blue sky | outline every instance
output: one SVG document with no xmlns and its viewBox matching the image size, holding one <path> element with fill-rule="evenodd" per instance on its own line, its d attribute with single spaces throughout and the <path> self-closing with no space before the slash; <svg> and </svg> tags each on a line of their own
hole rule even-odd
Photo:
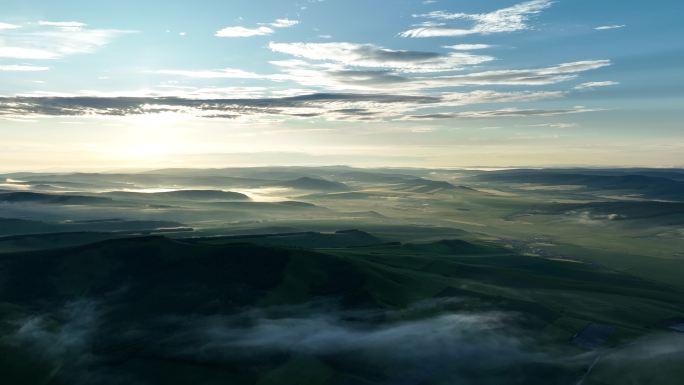
<svg viewBox="0 0 684 385">
<path fill-rule="evenodd" d="M 346 164 L 365 166 L 468 167 L 477 166 L 684 166 L 684 134 L 682 127 L 684 100 L 684 27 L 681 22 L 684 6 L 679 1 L 499 0 L 446 0 L 154 1 L 121 1 L 113 2 L 4 0 L 0 23 L 0 127 L 5 149 L 0 157 L 3 170 L 150 167 L 165 165 L 208 166 L 283 164 Z"/>
</svg>

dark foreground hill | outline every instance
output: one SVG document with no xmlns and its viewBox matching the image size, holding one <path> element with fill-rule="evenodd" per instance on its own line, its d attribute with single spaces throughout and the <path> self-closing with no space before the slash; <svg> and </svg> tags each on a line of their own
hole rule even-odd
<svg viewBox="0 0 684 385">
<path fill-rule="evenodd" d="M 278 247 L 267 244 L 280 235 L 235 239 L 222 238 L 175 240 L 157 236 L 109 240 L 77 247 L 34 252 L 0 254 L 0 375 L 7 384 L 398 384 L 402 383 L 529 384 L 575 384 L 595 357 L 572 343 L 572 337 L 591 323 L 607 324 L 614 332 L 602 347 L 619 351 L 624 343 L 660 327 L 662 321 L 683 316 L 682 292 L 588 264 L 517 255 L 498 247 L 452 240 L 428 244 L 384 244 L 364 232 L 348 231 L 335 234 L 298 233 Z M 325 246 L 326 241 L 341 247 L 309 250 L 301 245 Z M 363 248 L 353 243 L 354 239 L 371 242 Z M 639 374 L 657 369 L 641 365 Z"/>
</svg>

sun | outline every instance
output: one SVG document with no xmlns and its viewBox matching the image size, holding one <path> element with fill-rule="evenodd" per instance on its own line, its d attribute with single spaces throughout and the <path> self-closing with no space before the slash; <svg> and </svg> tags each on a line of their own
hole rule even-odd
<svg viewBox="0 0 684 385">
<path fill-rule="evenodd" d="M 146 163 L 163 160 L 177 153 L 187 152 L 193 143 L 188 137 L 188 125 L 194 117 L 184 114 L 169 112 L 167 113 L 153 113 L 130 116 L 123 118 L 117 122 L 121 128 L 121 135 L 109 145 L 114 157 L 121 160 L 132 162 Z"/>
</svg>

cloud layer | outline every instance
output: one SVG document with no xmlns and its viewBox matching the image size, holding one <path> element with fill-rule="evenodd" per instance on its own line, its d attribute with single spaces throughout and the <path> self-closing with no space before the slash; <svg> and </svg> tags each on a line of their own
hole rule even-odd
<svg viewBox="0 0 684 385">
<path fill-rule="evenodd" d="M 49 67 L 44 66 L 22 65 L 0 65 L 0 72 L 36 72 L 45 71 L 49 70 Z"/>
<path fill-rule="evenodd" d="M 600 81 L 598 82 L 588 82 L 580 84 L 574 87 L 575 90 L 583 90 L 592 89 L 600 87 L 604 87 L 616 85 L 618 85 L 621 83 L 614 81 Z"/>
<path fill-rule="evenodd" d="M 525 107 L 518 104 L 562 98 L 573 90 L 588 90 L 615 84 L 611 82 L 588 82 L 551 91 L 549 86 L 577 80 L 582 73 L 612 65 L 607 59 L 582 60 L 533 68 L 512 68 L 501 65 L 499 58 L 480 52 L 495 46 L 483 43 L 465 43 L 444 45 L 434 50 L 401 49 L 370 43 L 344 41 L 323 43 L 304 41 L 270 41 L 267 46 L 275 58 L 269 62 L 273 70 L 234 68 L 165 68 L 140 70 L 147 77 L 155 75 L 161 82 L 151 88 L 118 92 L 86 91 L 71 92 L 37 91 L 0 98 L 0 118 L 20 120 L 24 116 L 118 116 L 174 113 L 203 118 L 241 119 L 252 117 L 282 120 L 319 118 L 329 120 L 385 121 L 392 120 L 432 120 L 501 117 L 549 116 L 594 111 L 588 108 L 557 108 Z M 0 58 L 23 62 L 0 64 L 0 72 L 29 72 L 48 71 L 50 67 L 25 61 L 41 62 L 97 50 L 130 31 L 92 28 L 83 22 L 70 20 L 42 20 L 31 24 L 19 25 L 0 23 Z M 473 13 L 438 11 L 414 15 L 423 22 L 400 35 L 407 37 L 484 35 L 533 29 L 529 21 L 553 5 L 551 0 L 533 0 L 485 13 Z M 273 35 L 277 29 L 290 28 L 300 24 L 299 20 L 281 18 L 251 26 L 228 26 L 215 32 L 218 37 L 244 37 Z M 466 110 L 467 105 L 486 105 L 481 111 Z"/>
<path fill-rule="evenodd" d="M 616 24 L 614 25 L 608 25 L 598 26 L 593 29 L 598 30 L 605 30 L 620 29 L 625 27 L 627 26 L 623 24 L 621 25 Z"/>
<path fill-rule="evenodd" d="M 356 67 L 371 68 L 387 68 L 404 72 L 433 72 L 458 70 L 465 66 L 475 65 L 494 60 L 491 56 L 476 55 L 465 53 L 458 53 L 442 54 L 431 52 L 410 51 L 402 50 L 393 50 L 370 44 L 356 44 L 343 42 L 337 43 L 275 43 L 271 42 L 268 47 L 274 52 L 286 54 L 299 58 L 335 63 L 340 65 L 344 68 Z"/>
<path fill-rule="evenodd" d="M 402 32 L 400 36 L 408 38 L 447 37 L 463 36 L 477 34 L 489 34 L 520 31 L 531 28 L 527 23 L 531 17 L 540 13 L 552 5 L 552 0 L 533 0 L 487 13 L 478 14 L 458 13 L 451 13 L 443 11 L 437 11 L 413 16 L 417 18 L 440 21 L 440 23 L 429 22 L 412 29 Z M 448 25 L 442 22 L 465 21 L 471 24 L 465 27 Z"/>
<path fill-rule="evenodd" d="M 274 28 L 289 28 L 299 24 L 299 20 L 293 20 L 285 18 L 277 19 L 272 23 L 264 24 L 254 27 L 233 26 L 222 28 L 215 33 L 216 37 L 233 38 L 260 36 L 270 35 L 275 32 Z"/>
<path fill-rule="evenodd" d="M 21 26 L 8 23 L 0 22 L 0 30 L 4 30 L 17 29 L 21 27 Z"/>
<path fill-rule="evenodd" d="M 427 380 L 447 380 L 468 384 L 474 379 L 479 383 L 499 383 L 518 365 L 547 362 L 547 356 L 534 350 L 526 333 L 516 327 L 514 316 L 497 312 L 473 313 L 448 311 L 452 298 L 416 304 L 404 310 L 340 310 L 335 306 L 320 304 L 246 310 L 237 314 L 208 316 L 196 315 L 185 317 L 167 315 L 143 321 L 128 316 L 129 322 L 123 324 L 107 314 L 113 310 L 104 303 L 84 300 L 68 304 L 56 314 L 42 314 L 21 321 L 18 330 L 10 337 L 15 347 L 21 347 L 45 362 L 60 363 L 61 370 L 52 375 L 69 383 L 139 383 L 136 369 L 127 365 L 111 365 L 120 356 L 135 360 L 139 357 L 180 365 L 222 365 L 228 367 L 236 363 L 248 368 L 265 368 L 278 365 L 277 357 L 300 356 L 315 357 L 331 362 L 347 363 L 338 371 L 362 376 L 374 373 L 379 383 L 420 383 Z M 50 325 L 48 319 L 55 316 L 62 321 Z"/>
<path fill-rule="evenodd" d="M 34 116 L 119 116 L 167 113 L 189 114 L 201 118 L 236 119 L 267 116 L 279 119 L 301 119 L 319 118 L 329 120 L 358 120 L 373 121 L 409 119 L 476 117 L 490 117 L 495 113 L 474 112 L 415 114 L 424 109 L 450 108 L 481 104 L 525 102 L 559 98 L 563 96 L 563 92 L 513 92 L 474 91 L 461 93 L 445 93 L 440 96 L 323 93 L 289 97 L 260 97 L 236 99 L 163 97 L 125 96 L 25 96 L 0 98 L 0 118 L 11 118 Z M 522 116 L 524 112 L 510 109 L 497 112 L 501 116 Z M 560 115 L 564 110 L 535 110 L 535 115 Z M 569 114 L 586 110 L 568 110 Z"/>
<path fill-rule="evenodd" d="M 270 76 L 272 80 L 289 80 L 305 86 L 324 87 L 333 90 L 356 90 L 377 92 L 390 89 L 400 92 L 413 92 L 424 90 L 466 86 L 521 85 L 534 86 L 549 85 L 575 79 L 579 73 L 606 67 L 611 64 L 609 60 L 592 60 L 564 63 L 554 66 L 529 69 L 496 70 L 490 71 L 477 71 L 464 74 L 442 75 L 428 75 L 408 76 L 394 67 L 384 70 L 376 68 L 365 69 L 341 68 L 337 66 L 314 64 L 300 60 L 291 60 L 272 63 L 282 68 L 282 74 Z M 428 62 L 417 60 L 408 60 L 400 65 L 404 68 L 409 68 L 414 72 L 424 71 L 431 66 L 433 70 L 440 65 L 445 65 L 454 59 L 450 56 L 436 57 Z M 364 58 L 360 59 L 362 64 L 380 66 L 379 59 Z M 390 66 L 391 60 L 384 60 L 385 65 Z M 347 62 L 353 62 L 353 57 Z"/>
<path fill-rule="evenodd" d="M 10 28 L 0 28 L 0 59 L 45 60 L 57 59 L 72 55 L 90 53 L 109 44 L 117 38 L 123 35 L 134 32 L 125 30 L 88 28 L 85 23 L 70 21 L 66 22 L 60 21 L 41 21 L 25 27 L 14 26 Z"/>
</svg>

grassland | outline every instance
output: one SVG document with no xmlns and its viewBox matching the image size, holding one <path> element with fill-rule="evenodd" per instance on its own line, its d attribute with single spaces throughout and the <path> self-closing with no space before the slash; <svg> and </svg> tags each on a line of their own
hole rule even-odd
<svg viewBox="0 0 684 385">
<path fill-rule="evenodd" d="M 0 372 L 9 383 L 36 384 L 138 383 L 143 384 L 454 384 L 679 384 L 684 353 L 682 335 L 669 327 L 684 322 L 684 211 L 678 190 L 684 170 L 527 170 L 492 172 L 408 169 L 377 170 L 330 167 L 193 170 L 174 169 L 132 174 L 6 174 L 8 190 L 0 193 L 0 364 Z M 607 330 L 603 336 L 587 335 L 593 330 Z M 599 342 L 591 346 L 580 342 L 592 338 Z"/>
</svg>

